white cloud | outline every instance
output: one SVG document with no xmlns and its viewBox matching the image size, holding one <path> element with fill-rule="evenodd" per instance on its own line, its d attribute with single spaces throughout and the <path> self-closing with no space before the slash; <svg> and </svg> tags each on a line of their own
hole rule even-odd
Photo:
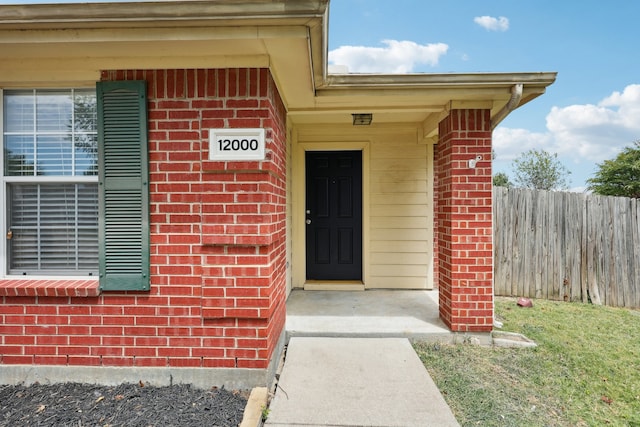
<svg viewBox="0 0 640 427">
<path fill-rule="evenodd" d="M 445 55 L 448 49 L 448 45 L 440 43 L 421 45 L 411 41 L 383 40 L 384 47 L 346 46 L 342 46 L 329 52 L 329 61 L 334 65 L 340 65 L 347 66 L 350 72 L 357 73 L 391 73 L 398 74 L 414 72 L 416 65 L 423 64 L 433 66 L 437 65 L 441 56 Z"/>
<path fill-rule="evenodd" d="M 523 129 L 499 127 L 494 130 L 492 143 L 496 153 L 496 160 L 507 161 L 512 161 L 523 152 L 532 149 L 544 149 L 550 152 L 550 146 L 552 142 L 552 136 L 548 133 L 538 133 Z"/>
<path fill-rule="evenodd" d="M 640 126 L 638 119 L 640 116 L 640 84 L 634 84 L 626 87 L 622 93 L 616 91 L 611 95 L 600 102 L 599 105 L 605 107 L 618 108 L 619 117 L 621 125 L 637 130 Z"/>
<path fill-rule="evenodd" d="M 497 18 L 490 16 L 480 16 L 474 18 L 474 22 L 489 31 L 507 31 L 509 28 L 509 19 L 505 17 L 501 16 Z"/>
<path fill-rule="evenodd" d="M 547 116 L 547 128 L 552 134 L 559 154 L 575 155 L 588 160 L 598 162 L 615 157 L 618 152 L 633 141 L 640 138 L 640 123 L 638 119 L 640 115 L 640 85 L 629 85 L 621 92 L 615 92 L 595 105 L 591 104 L 573 105 L 561 108 L 555 106 Z"/>
<path fill-rule="evenodd" d="M 577 163 L 592 163 L 614 158 L 625 146 L 640 138 L 640 84 L 628 85 L 622 92 L 615 92 L 596 104 L 578 104 L 561 107 L 553 106 L 546 118 L 547 131 L 542 133 L 531 132 L 525 129 L 517 129 L 498 127 L 494 133 L 494 145 L 498 156 L 497 160 L 511 160 L 526 150 L 533 148 L 543 149 Z"/>
</svg>

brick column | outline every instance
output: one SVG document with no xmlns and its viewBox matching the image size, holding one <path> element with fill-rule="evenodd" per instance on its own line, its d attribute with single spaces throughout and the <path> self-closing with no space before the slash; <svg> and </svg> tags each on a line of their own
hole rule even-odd
<svg viewBox="0 0 640 427">
<path fill-rule="evenodd" d="M 215 162 L 207 160 L 209 146 L 205 138 L 202 167 L 203 184 L 202 193 L 202 234 L 203 274 L 202 315 L 206 323 L 214 325 L 233 325 L 224 333 L 235 339 L 235 345 L 226 349 L 225 356 L 238 368 L 268 368 L 284 327 L 285 317 L 286 281 L 286 141 L 285 128 L 286 112 L 275 84 L 267 69 L 261 69 L 255 75 L 251 69 L 241 75 L 246 70 L 218 70 L 218 101 L 222 103 L 221 108 L 203 111 L 202 129 L 217 128 L 263 128 L 266 132 L 266 159 L 262 161 Z"/>
<path fill-rule="evenodd" d="M 439 123 L 439 141 L 436 158 L 437 181 L 437 221 L 440 316 L 450 329 L 457 332 L 476 332 L 491 331 L 493 322 L 493 253 L 492 208 L 491 141 L 491 122 L 489 110 L 451 110 L 449 116 Z M 475 168 L 469 167 L 469 160 L 482 156 Z"/>
</svg>

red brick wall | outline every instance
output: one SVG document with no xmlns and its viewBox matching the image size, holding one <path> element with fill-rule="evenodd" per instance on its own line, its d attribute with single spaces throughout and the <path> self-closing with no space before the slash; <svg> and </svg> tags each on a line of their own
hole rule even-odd
<svg viewBox="0 0 640 427">
<path fill-rule="evenodd" d="M 269 71 L 265 69 L 103 71 L 101 80 L 146 80 L 148 84 L 151 215 L 151 292 L 104 293 L 96 297 L 2 297 L 0 309 L 0 362 L 4 364 L 39 364 L 58 365 L 267 368 L 284 326 L 285 314 L 285 170 L 285 110 Z M 256 128 L 266 129 L 267 160 L 252 162 L 208 162 L 208 128 Z"/>
<path fill-rule="evenodd" d="M 491 122 L 489 110 L 453 110 L 439 125 L 439 143 L 437 149 L 437 218 L 440 315 L 444 322 L 454 331 L 480 332 L 492 330 L 493 320 L 493 261 L 491 148 Z M 468 161 L 481 154 L 482 160 L 473 168 L 469 168 Z"/>
</svg>

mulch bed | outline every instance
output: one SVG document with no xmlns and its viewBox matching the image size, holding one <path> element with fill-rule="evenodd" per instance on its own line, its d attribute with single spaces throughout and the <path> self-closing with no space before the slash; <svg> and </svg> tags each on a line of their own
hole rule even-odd
<svg viewBox="0 0 640 427">
<path fill-rule="evenodd" d="M 124 384 L 114 387 L 73 383 L 63 383 L 50 385 L 34 384 L 29 386 L 17 385 L 0 385 L 0 426 L 98 426 L 102 427 L 131 426 L 149 427 L 154 426 L 178 426 L 182 427 L 203 426 L 237 427 L 242 420 L 243 413 L 247 400 L 247 392 L 232 392 L 222 389 L 200 390 L 187 385 L 175 385 L 167 387 L 152 387 L 141 384 Z"/>
</svg>

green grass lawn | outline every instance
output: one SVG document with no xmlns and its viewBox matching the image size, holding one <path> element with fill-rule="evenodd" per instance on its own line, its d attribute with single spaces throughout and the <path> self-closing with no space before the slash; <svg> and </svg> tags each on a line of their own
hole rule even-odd
<svg viewBox="0 0 640 427">
<path fill-rule="evenodd" d="M 505 323 L 502 330 L 521 333 L 538 343 L 538 347 L 532 349 L 485 347 L 473 345 L 449 345 L 415 342 L 415 349 L 462 426 L 640 426 L 640 311 L 612 308 L 583 304 L 534 300 L 534 308 L 519 308 L 515 299 L 496 298 L 496 316 Z"/>
</svg>

